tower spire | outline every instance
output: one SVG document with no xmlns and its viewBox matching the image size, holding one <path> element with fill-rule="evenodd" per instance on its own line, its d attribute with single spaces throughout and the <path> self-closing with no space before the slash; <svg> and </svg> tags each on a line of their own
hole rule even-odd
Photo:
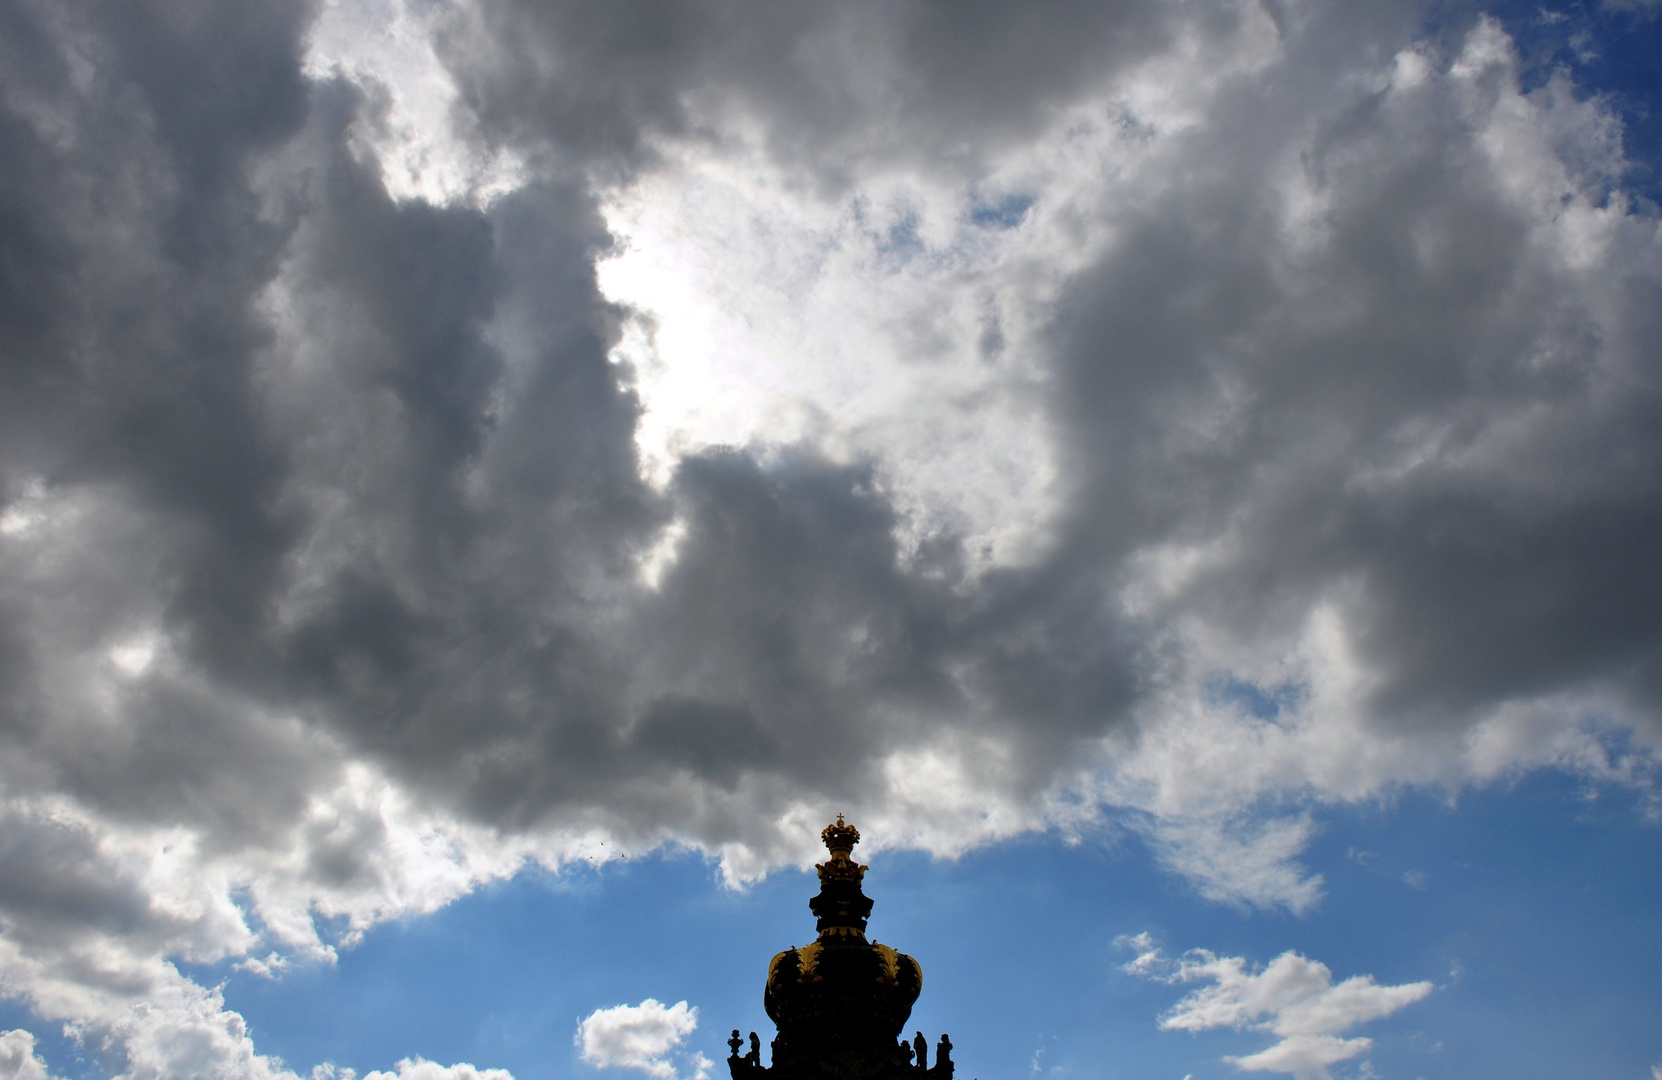
<svg viewBox="0 0 1662 1080">
<path fill-rule="evenodd" d="M 920 1032 L 913 1043 L 901 1036 L 921 988 L 921 968 L 912 957 L 865 937 L 873 902 L 861 889 L 867 868 L 851 858 L 861 834 L 840 815 L 820 833 L 830 856 L 816 867 L 821 889 L 809 902 L 819 934 L 814 942 L 776 954 L 769 967 L 763 1006 L 778 1028 L 769 1068 L 760 1064 L 760 1039 L 752 1032 L 750 1054 L 738 1054 L 743 1042 L 734 1030 L 728 1062 L 734 1080 L 952 1080 L 951 1042 L 943 1035 L 930 1068 L 926 1042 Z"/>
<path fill-rule="evenodd" d="M 810 909 L 817 918 L 816 926 L 822 941 L 828 936 L 845 936 L 863 938 L 873 901 L 862 892 L 863 877 L 868 867 L 859 864 L 851 858 L 853 848 L 860 840 L 859 830 L 845 823 L 843 815 L 839 813 L 836 822 L 822 829 L 821 837 L 831 856 L 825 863 L 816 865 L 821 891 L 809 901 Z"/>
</svg>

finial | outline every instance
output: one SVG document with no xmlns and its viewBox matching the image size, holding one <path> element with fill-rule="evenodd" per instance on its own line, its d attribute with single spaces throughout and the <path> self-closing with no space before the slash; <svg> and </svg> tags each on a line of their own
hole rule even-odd
<svg viewBox="0 0 1662 1080">
<path fill-rule="evenodd" d="M 839 857 L 848 858 L 855 844 L 859 843 L 860 835 L 858 829 L 845 823 L 843 814 L 839 813 L 836 822 L 822 830 L 821 837 L 834 859 Z"/>
</svg>

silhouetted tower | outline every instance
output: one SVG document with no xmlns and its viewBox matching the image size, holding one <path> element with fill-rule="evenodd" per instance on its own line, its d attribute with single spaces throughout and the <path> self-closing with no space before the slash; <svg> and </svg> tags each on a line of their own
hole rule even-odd
<svg viewBox="0 0 1662 1080">
<path fill-rule="evenodd" d="M 910 1043 L 901 1034 L 921 989 L 921 970 L 914 958 L 866 938 L 865 928 L 873 903 L 860 889 L 866 868 L 849 857 L 861 836 L 840 816 L 821 833 L 831 857 L 817 868 L 821 891 L 808 903 L 817 920 L 818 938 L 813 943 L 779 953 L 770 964 L 764 998 L 765 1009 L 779 1030 L 772 1046 L 771 1068 L 762 1066 L 759 1037 L 752 1031 L 748 1055 L 738 1053 L 745 1041 L 733 1030 L 728 1061 L 733 1080 L 952 1080 L 951 1041 L 943 1034 L 937 1047 L 933 1066 L 929 1066 L 927 1043 L 920 1031 Z"/>
</svg>

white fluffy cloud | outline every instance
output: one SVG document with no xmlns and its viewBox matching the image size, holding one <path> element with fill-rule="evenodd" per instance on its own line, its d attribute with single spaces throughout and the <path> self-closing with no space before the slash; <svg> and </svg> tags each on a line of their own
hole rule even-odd
<svg viewBox="0 0 1662 1080">
<path fill-rule="evenodd" d="M 1356 1026 L 1389 1015 L 1430 995 L 1434 986 L 1428 981 L 1381 987 L 1369 975 L 1351 977 L 1335 985 L 1329 967 L 1290 950 L 1260 969 L 1254 969 L 1244 957 L 1219 956 L 1206 950 L 1192 950 L 1174 961 L 1164 957 L 1146 932 L 1122 942 L 1139 954 L 1122 969 L 1131 974 L 1175 984 L 1209 983 L 1189 993 L 1159 1019 L 1160 1028 L 1194 1032 L 1219 1028 L 1263 1030 L 1279 1037 L 1273 1045 L 1252 1055 L 1224 1058 L 1242 1070 L 1289 1073 L 1299 1080 L 1326 1078 L 1331 1065 L 1357 1057 L 1373 1047 L 1367 1037 L 1344 1038 L 1344 1034 Z"/>
<path fill-rule="evenodd" d="M 684 1039 L 697 1029 L 697 1010 L 684 1000 L 668 1007 L 649 997 L 637 1005 L 621 1005 L 597 1010 L 579 1022 L 575 1037 L 582 1059 L 600 1068 L 627 1068 L 640 1070 L 659 1080 L 676 1080 L 678 1073 L 672 1056 L 685 1057 L 687 1066 L 693 1070 L 693 1080 L 706 1080 L 711 1063 L 701 1054 L 675 1055 Z"/>
<path fill-rule="evenodd" d="M 360 1080 L 513 1080 L 512 1074 L 504 1069 L 477 1069 L 469 1063 L 459 1063 L 447 1067 L 419 1058 L 399 1060 L 395 1071 L 373 1071 L 364 1075 Z M 352 1080 L 348 1070 L 330 1073 L 330 1080 L 337 1076 L 344 1080 Z M 315 1072 L 313 1080 L 323 1080 Z"/>
<path fill-rule="evenodd" d="M 0 1031 L 0 1080 L 54 1080 L 46 1065 L 34 1051 L 35 1039 L 32 1033 L 19 1029 Z"/>
</svg>

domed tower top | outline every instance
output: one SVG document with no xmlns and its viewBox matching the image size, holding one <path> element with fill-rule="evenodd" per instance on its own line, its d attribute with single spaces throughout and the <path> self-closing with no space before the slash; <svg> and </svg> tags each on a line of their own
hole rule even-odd
<svg viewBox="0 0 1662 1080">
<path fill-rule="evenodd" d="M 729 1063 L 735 1080 L 762 1080 L 762 1072 L 786 1080 L 952 1080 L 951 1042 L 943 1035 L 934 1069 L 927 1066 L 928 1047 L 920 1032 L 912 1043 L 899 1038 L 921 989 L 921 968 L 912 957 L 866 938 L 865 932 L 873 901 L 861 891 L 866 868 L 850 857 L 861 834 L 840 815 L 820 833 L 831 857 L 816 866 L 821 890 L 809 901 L 819 935 L 814 942 L 777 953 L 769 967 L 763 1005 L 780 1032 L 772 1043 L 772 1068 L 761 1067 L 759 1039 L 752 1033 L 750 1055 L 741 1057 L 738 1031 L 733 1033 Z"/>
<path fill-rule="evenodd" d="M 873 901 L 862 893 L 862 883 L 867 867 L 852 861 L 852 849 L 860 840 L 859 830 L 845 823 L 840 813 L 836 821 L 822 829 L 821 838 L 830 853 L 829 861 L 815 866 L 821 885 L 820 893 L 809 900 L 810 909 L 816 917 L 816 927 L 822 940 L 828 936 L 863 938 Z"/>
</svg>

